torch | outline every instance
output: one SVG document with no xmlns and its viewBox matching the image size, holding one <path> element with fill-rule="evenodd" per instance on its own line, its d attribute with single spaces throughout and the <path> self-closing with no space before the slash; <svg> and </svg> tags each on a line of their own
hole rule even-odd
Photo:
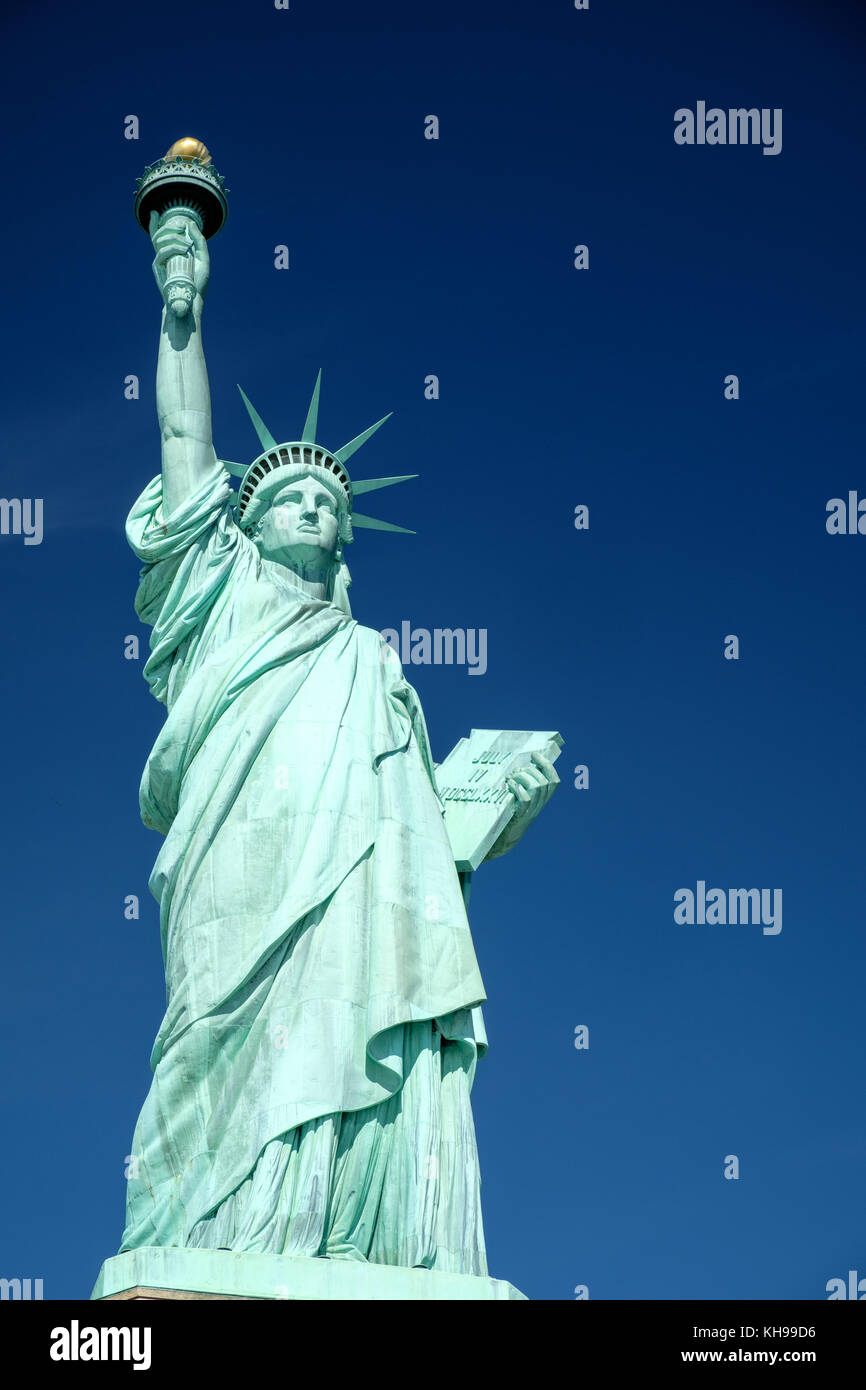
<svg viewBox="0 0 866 1390">
<path fill-rule="evenodd" d="M 186 137 L 175 142 L 163 158 L 146 168 L 143 176 L 138 180 L 134 208 L 136 220 L 150 235 L 152 213 L 159 215 L 159 226 L 170 226 L 184 232 L 192 245 L 188 224 L 194 223 L 207 239 L 213 236 L 225 223 L 228 213 L 224 178 L 213 167 L 211 156 L 203 143 L 191 137 Z M 165 300 L 169 310 L 180 317 L 188 313 L 194 302 L 195 286 L 189 267 L 189 257 L 184 254 L 170 257 L 166 264 Z"/>
</svg>

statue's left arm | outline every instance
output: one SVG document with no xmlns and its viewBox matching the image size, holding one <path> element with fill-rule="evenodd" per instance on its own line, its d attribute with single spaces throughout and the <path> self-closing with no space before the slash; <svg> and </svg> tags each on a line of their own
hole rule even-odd
<svg viewBox="0 0 866 1390">
<path fill-rule="evenodd" d="M 508 788 L 515 800 L 512 817 L 486 855 L 484 862 L 505 854 L 515 846 L 549 800 L 559 784 L 560 780 L 552 763 L 540 753 L 532 753 L 530 764 L 505 779 Z"/>
</svg>

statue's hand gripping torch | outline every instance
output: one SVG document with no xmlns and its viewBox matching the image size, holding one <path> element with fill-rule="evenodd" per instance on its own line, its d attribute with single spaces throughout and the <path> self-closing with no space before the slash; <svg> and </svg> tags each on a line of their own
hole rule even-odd
<svg viewBox="0 0 866 1390">
<path fill-rule="evenodd" d="M 223 227 L 228 211 L 224 179 L 214 168 L 207 147 L 192 137 L 184 137 L 173 144 L 164 158 L 147 167 L 138 184 L 134 207 L 136 219 L 151 237 L 156 253 L 154 272 L 168 312 L 180 317 L 190 314 L 197 296 L 204 296 L 209 275 L 209 259 L 206 240 Z"/>
<path fill-rule="evenodd" d="M 203 295 L 207 285 L 209 265 L 207 246 L 202 231 L 200 218 L 196 211 L 179 208 L 173 208 L 161 215 L 155 211 L 151 212 L 149 230 L 155 251 L 154 270 L 156 280 L 168 311 L 181 318 L 192 311 L 197 293 Z"/>
</svg>

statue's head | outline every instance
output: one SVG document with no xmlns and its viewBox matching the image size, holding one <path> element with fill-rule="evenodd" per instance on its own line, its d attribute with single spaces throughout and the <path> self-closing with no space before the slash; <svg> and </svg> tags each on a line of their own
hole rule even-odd
<svg viewBox="0 0 866 1390">
<path fill-rule="evenodd" d="M 343 555 L 344 547 L 352 541 L 355 526 L 390 532 L 407 532 L 405 528 L 360 514 L 353 509 L 355 496 L 408 480 L 408 475 L 351 482 L 345 463 L 388 418 L 382 419 L 336 451 L 330 451 L 315 443 L 321 375 L 320 371 L 300 439 L 279 445 L 243 392 L 242 396 L 264 451 L 248 467 L 223 461 L 225 469 L 242 479 L 235 503 L 237 524 L 252 539 L 265 559 L 282 564 L 304 578 L 325 583 L 327 596 L 349 613 L 347 590 L 351 581 Z"/>
<path fill-rule="evenodd" d="M 348 501 L 342 489 L 330 485 L 319 468 L 281 482 L 256 500 L 258 515 L 249 527 L 248 533 L 264 558 L 284 566 L 305 577 L 331 578 L 341 564 L 343 547 L 351 538 Z"/>
</svg>

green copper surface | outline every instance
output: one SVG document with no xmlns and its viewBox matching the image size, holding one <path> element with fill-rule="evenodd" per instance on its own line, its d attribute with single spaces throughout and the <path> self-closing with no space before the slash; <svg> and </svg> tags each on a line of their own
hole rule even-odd
<svg viewBox="0 0 866 1390">
<path fill-rule="evenodd" d="M 242 397 L 245 406 L 255 429 L 260 442 L 265 450 L 277 447 L 277 441 L 265 425 L 260 416 L 240 386 L 238 384 L 238 389 Z"/>
<path fill-rule="evenodd" d="M 123 1253 L 107 1265 L 94 1297 L 126 1280 L 173 1279 L 171 1287 L 216 1292 L 227 1281 L 268 1298 L 277 1259 L 286 1260 L 287 1297 L 421 1297 L 425 1278 L 433 1297 L 506 1297 L 489 1281 L 480 1200 L 480 1173 L 470 1099 L 477 1063 L 488 1049 L 482 1010 L 485 994 L 467 917 L 468 873 L 459 877 L 420 700 L 381 635 L 352 619 L 344 550 L 355 526 L 394 531 L 406 529 L 352 514 L 351 485 L 317 467 L 287 469 L 266 489 L 248 529 L 239 526 L 230 471 L 215 455 L 201 329 L 210 258 L 202 229 L 176 209 L 152 220 L 156 280 L 165 299 L 178 262 L 194 297 L 185 316 L 163 312 L 156 377 L 163 467 L 131 507 L 126 535 L 142 566 L 135 610 L 152 631 L 144 677 L 167 713 L 142 775 L 140 800 L 143 822 L 163 837 L 149 885 L 159 904 L 168 1006 L 150 1058 L 154 1077 L 131 1143 Z M 480 831 L 490 859 L 512 848 L 556 787 L 551 738 L 488 731 L 510 750 L 493 817 Z M 316 435 L 320 375 L 302 432 L 308 446 Z M 460 849 L 462 867 L 481 862 L 473 826 Z M 380 427 L 381 420 L 330 457 L 343 462 Z M 262 445 L 273 447 L 273 435 L 244 396 Z M 405 479 L 381 478 L 357 485 L 359 493 Z M 352 1266 L 343 1275 L 327 1270 L 330 1262 Z"/>
<path fill-rule="evenodd" d="M 316 438 L 320 393 L 322 373 L 321 368 L 318 373 L 311 400 L 301 437 L 303 442 L 316 443 Z"/>
</svg>

